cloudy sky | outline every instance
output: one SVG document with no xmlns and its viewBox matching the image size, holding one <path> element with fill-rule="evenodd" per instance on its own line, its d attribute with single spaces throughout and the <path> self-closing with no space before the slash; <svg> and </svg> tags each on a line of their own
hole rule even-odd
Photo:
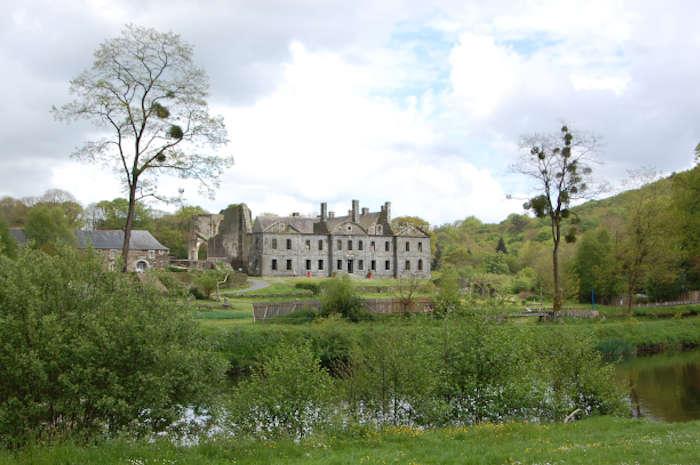
<svg viewBox="0 0 700 465">
<path fill-rule="evenodd" d="M 700 5 L 695 1 L 438 1 L 360 0 L 336 2 L 311 0 L 291 1 L 60 1 L 4 0 L 0 26 L 0 81 L 3 91 L 0 106 L 0 195 L 34 196 L 49 188 L 69 189 L 83 204 L 120 195 L 120 183 L 112 172 L 70 160 L 71 151 L 94 132 L 89 126 L 54 122 L 48 110 L 68 100 L 68 81 L 90 65 L 94 49 L 129 22 L 178 33 L 195 47 L 195 58 L 211 78 L 211 110 L 224 116 L 231 141 L 224 151 L 235 156 L 235 166 L 227 171 L 214 200 L 198 194 L 197 185 L 164 179 L 160 190 L 172 195 L 182 186 L 188 202 L 216 211 L 230 203 L 245 202 L 257 213 L 316 212 L 321 200 L 340 213 L 347 210 L 353 197 L 375 211 L 384 200 L 392 200 L 394 214 L 420 215 L 435 225 L 473 215 L 487 221 L 500 221 L 510 212 L 522 212 L 522 200 L 506 200 L 507 193 L 519 198 L 528 194 L 529 184 L 508 169 L 518 155 L 518 139 L 523 134 L 556 130 L 562 120 L 600 136 L 603 142 L 597 175 L 615 184 L 631 169 L 645 165 L 668 173 L 692 166 L 692 150 L 700 138 Z"/>
</svg>

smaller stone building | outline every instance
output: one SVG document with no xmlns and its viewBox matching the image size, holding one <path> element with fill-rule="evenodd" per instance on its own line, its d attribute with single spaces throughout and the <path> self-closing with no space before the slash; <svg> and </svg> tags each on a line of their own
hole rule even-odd
<svg viewBox="0 0 700 465">
<path fill-rule="evenodd" d="M 141 272 L 151 269 L 161 269 L 167 266 L 169 262 L 169 249 L 160 243 L 147 230 L 132 230 L 130 238 L 129 252 L 127 262 L 127 270 Z M 106 258 L 109 269 L 116 269 L 116 264 L 121 255 L 124 236 L 124 230 L 94 230 L 92 231 L 77 231 L 76 236 L 78 247 L 83 249 L 91 247 Z"/>
<path fill-rule="evenodd" d="M 169 249 L 160 243 L 147 230 L 132 230 L 130 240 L 130 250 L 128 256 L 128 270 L 141 272 L 150 269 L 163 269 L 169 264 Z M 104 257 L 110 270 L 116 269 L 116 263 L 121 256 L 124 234 L 123 230 L 96 230 L 88 231 L 78 230 L 76 234 L 77 247 L 83 249 L 92 248 Z M 21 228 L 11 228 L 10 232 L 20 246 L 24 246 L 27 242 L 25 231 Z"/>
</svg>

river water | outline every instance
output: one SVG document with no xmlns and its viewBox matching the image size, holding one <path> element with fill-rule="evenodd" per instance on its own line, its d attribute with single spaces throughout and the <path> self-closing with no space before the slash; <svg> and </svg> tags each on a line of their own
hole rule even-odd
<svg viewBox="0 0 700 465">
<path fill-rule="evenodd" d="M 700 418 L 700 349 L 696 351 L 672 354 L 664 354 L 647 357 L 639 357 L 627 362 L 620 363 L 617 368 L 617 380 L 628 392 L 633 415 L 671 422 L 696 420 Z"/>
</svg>

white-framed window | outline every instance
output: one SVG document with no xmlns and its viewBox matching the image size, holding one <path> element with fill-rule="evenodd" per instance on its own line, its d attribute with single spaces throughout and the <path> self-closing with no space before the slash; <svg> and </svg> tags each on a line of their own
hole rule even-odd
<svg viewBox="0 0 700 465">
<path fill-rule="evenodd" d="M 154 259 L 155 257 L 155 250 L 148 250 L 148 258 L 150 259 Z"/>
</svg>

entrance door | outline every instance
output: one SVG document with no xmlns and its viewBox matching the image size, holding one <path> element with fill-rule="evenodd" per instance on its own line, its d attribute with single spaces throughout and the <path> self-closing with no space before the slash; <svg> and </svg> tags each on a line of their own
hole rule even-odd
<svg viewBox="0 0 700 465">
<path fill-rule="evenodd" d="M 354 260 L 349 259 L 348 261 L 347 259 L 347 270 L 350 274 L 354 273 Z"/>
</svg>

